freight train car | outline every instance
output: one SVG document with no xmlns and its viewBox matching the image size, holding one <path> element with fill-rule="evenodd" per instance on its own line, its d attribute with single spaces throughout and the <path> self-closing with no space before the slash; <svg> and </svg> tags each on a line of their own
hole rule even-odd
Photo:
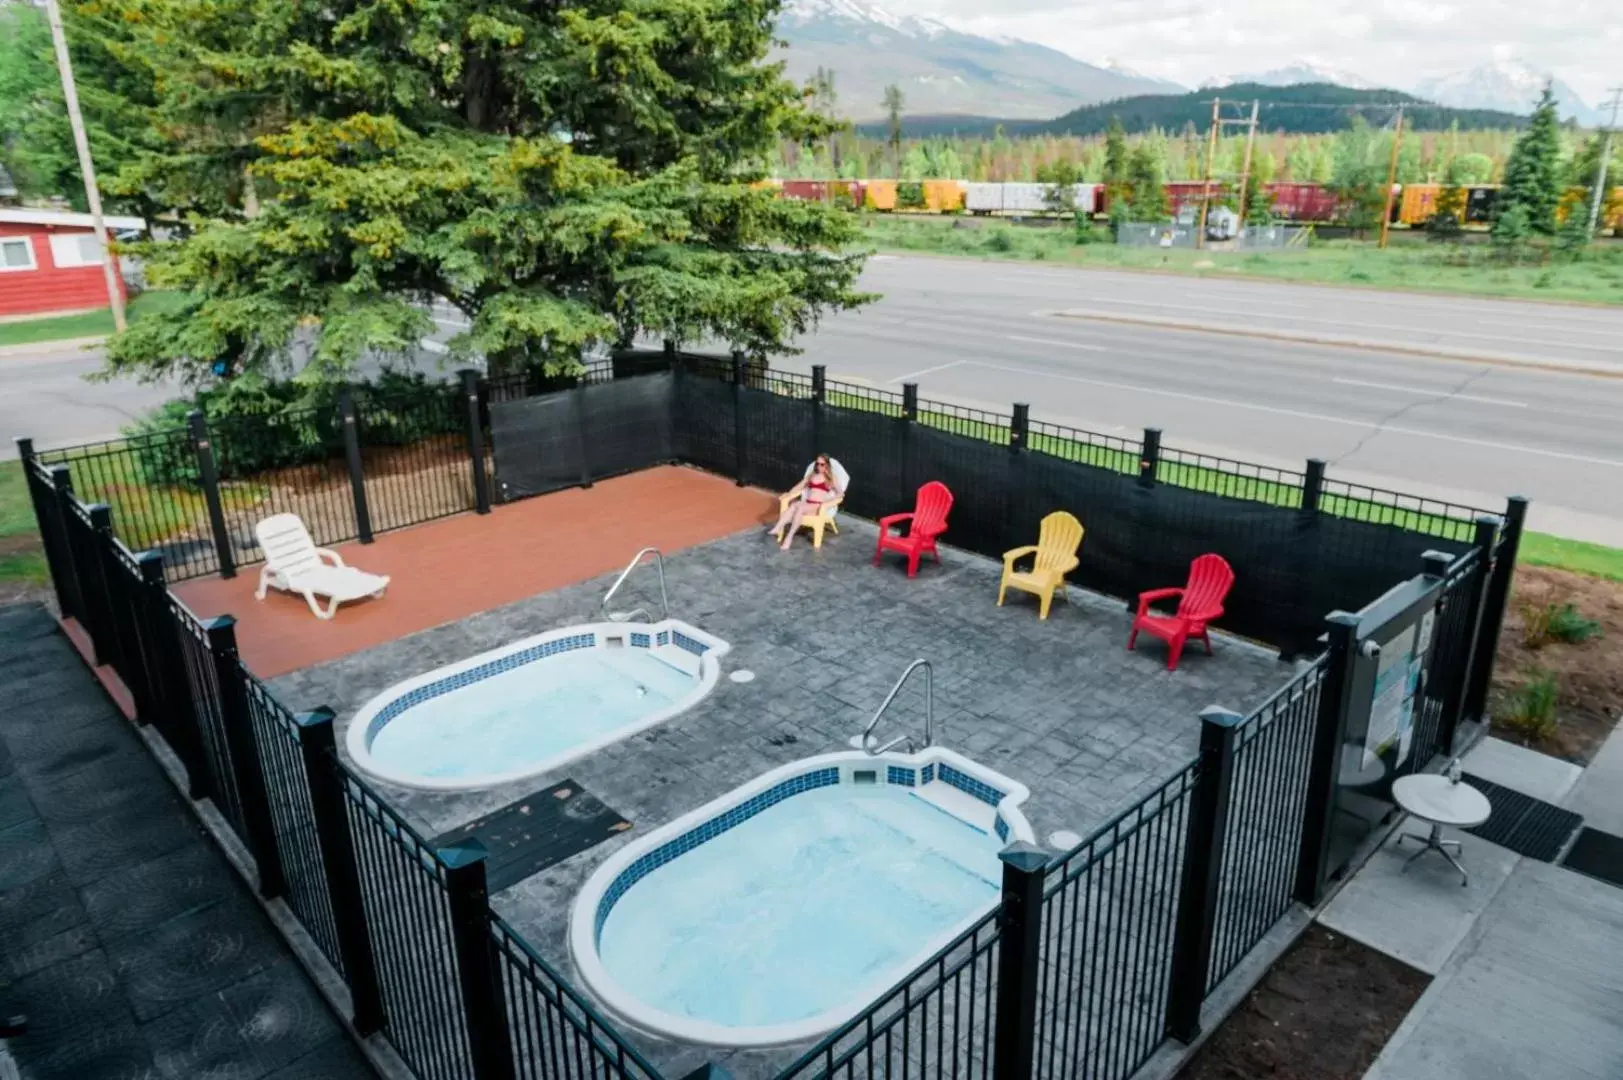
<svg viewBox="0 0 1623 1080">
<path fill-rule="evenodd" d="M 1406 184 L 1402 186 L 1401 195 L 1397 203 L 1394 221 L 1413 227 L 1423 227 L 1429 225 L 1438 212 L 1438 201 L 1443 188 L 1441 184 Z"/>
<path fill-rule="evenodd" d="M 1034 215 L 1055 213 L 1056 209 L 1049 201 L 1053 186 L 1048 184 L 1003 182 L 999 183 L 970 182 L 963 185 L 965 192 L 964 209 L 971 213 L 982 215 Z M 1090 184 L 1073 185 L 1072 204 L 1076 210 L 1086 214 L 1094 214 L 1097 209 L 1100 185 Z"/>
<path fill-rule="evenodd" d="M 1262 185 L 1262 192 L 1269 197 L 1272 213 L 1281 220 L 1305 223 L 1327 223 L 1337 219 L 1341 202 L 1334 193 L 1320 184 L 1306 183 L 1269 183 Z"/>
</svg>

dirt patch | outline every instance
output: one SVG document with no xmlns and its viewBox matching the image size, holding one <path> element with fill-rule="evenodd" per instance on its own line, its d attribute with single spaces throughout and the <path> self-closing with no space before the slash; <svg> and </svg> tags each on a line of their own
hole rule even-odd
<svg viewBox="0 0 1623 1080">
<path fill-rule="evenodd" d="M 1178 1075 L 1181 1080 L 1359 1080 L 1429 983 L 1429 977 L 1385 955 L 1315 924 L 1276 965 Z"/>
<path fill-rule="evenodd" d="M 1494 735 L 1583 765 L 1590 761 L 1623 714 L 1623 583 L 1545 567 L 1519 566 L 1499 644 L 1490 706 L 1494 715 Z M 1527 640 L 1528 621 L 1550 605 L 1563 606 L 1571 603 L 1579 615 L 1599 623 L 1599 635 L 1581 643 L 1546 642 L 1534 648 Z M 1513 711 L 1516 698 L 1531 682 L 1553 675 L 1556 687 L 1555 725 L 1552 733 L 1542 738 L 1516 729 L 1504 719 Z"/>
</svg>

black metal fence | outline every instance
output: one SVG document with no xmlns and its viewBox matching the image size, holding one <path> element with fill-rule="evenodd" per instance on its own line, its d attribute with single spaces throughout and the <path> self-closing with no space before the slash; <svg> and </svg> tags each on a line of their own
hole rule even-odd
<svg viewBox="0 0 1623 1080">
<path fill-rule="evenodd" d="M 335 405 L 208 422 L 195 411 L 185 428 L 47 451 L 35 456 L 42 464 L 66 466 L 69 488 L 90 504 L 106 504 L 113 530 L 131 550 L 160 552 L 171 581 L 217 573 L 232 577 L 238 567 L 262 560 L 253 525 L 274 513 L 294 513 L 302 517 L 318 545 L 370 540 L 378 533 L 489 506 L 479 499 L 488 465 L 472 454 L 478 411 L 469 407 L 464 385 L 426 384 L 398 393 L 361 389 L 341 393 Z"/>
<path fill-rule="evenodd" d="M 1235 568 L 1241 584 L 1230 597 L 1223 627 L 1276 646 L 1287 656 L 1315 653 L 1325 611 L 1356 607 L 1408 573 L 1428 549 L 1458 557 L 1474 545 L 1483 511 L 1329 480 L 1322 462 L 1308 462 L 1301 471 L 1264 467 L 1165 446 L 1154 428 L 1133 440 L 1033 421 L 1023 404 L 1004 414 L 921 399 L 912 383 L 897 392 L 829 381 L 820 368 L 809 374 L 774 372 L 679 356 L 655 373 L 489 404 L 497 483 L 503 499 L 539 494 L 667 460 L 686 462 L 752 484 L 782 489 L 798 480 L 807 461 L 818 451 L 837 456 L 854 478 L 845 504 L 852 513 L 873 518 L 908 506 L 925 480 L 943 480 L 956 494 L 948 537 L 955 546 L 992 557 L 1031 539 L 1042 517 L 1058 507 L 1073 510 L 1088 528 L 1077 583 L 1120 598 L 1182 579 L 1193 557 L 1220 551 Z"/>
<path fill-rule="evenodd" d="M 168 590 L 161 553 L 132 553 L 113 533 L 109 506 L 83 503 L 73 494 L 68 468 L 29 456 L 23 462 L 64 619 L 84 633 L 93 663 L 108 668 L 129 691 L 137 724 L 150 725 L 178 762 L 179 781 L 193 799 L 211 805 L 250 863 L 252 883 L 267 901 L 283 904 L 351 995 L 353 1025 L 361 1034 L 381 1033 L 414 1072 L 427 1080 L 508 1080 L 519 1077 L 553 1080 L 658 1080 L 659 1073 L 557 973 L 490 911 L 483 848 L 474 842 L 436 849 L 338 759 L 330 710 L 294 714 L 240 663 L 231 616 L 200 620 Z"/>
<path fill-rule="evenodd" d="M 190 796 L 211 802 L 251 860 L 259 893 L 289 909 L 350 991 L 356 1030 L 381 1033 L 417 1074 L 435 1080 L 662 1080 L 657 1069 L 490 908 L 478 844 L 436 850 L 337 758 L 331 712 L 292 713 L 240 664 L 231 617 L 199 621 L 166 588 L 167 556 L 189 573 L 208 560 L 167 533 L 138 554 L 114 530 L 149 528 L 140 498 L 115 506 L 80 501 L 74 482 L 116 456 L 76 452 L 49 462 L 22 445 L 24 466 L 61 612 L 129 691 L 138 723 L 150 723 L 179 760 Z M 779 1080 L 850 1078 L 1124 1080 L 1168 1038 L 1193 1039 L 1202 1003 L 1293 905 L 1315 900 L 1325 884 L 1324 829 L 1336 786 L 1334 748 L 1346 722 L 1345 690 L 1357 639 L 1343 618 L 1331 620 L 1326 652 L 1248 716 L 1213 707 L 1202 716 L 1199 757 L 1057 860 L 1020 846 L 1006 851 L 1002 900 L 993 912 L 784 1070 Z M 1162 448 L 1157 432 L 1129 441 L 1031 422 L 1023 406 L 1007 416 L 920 402 L 913 387 L 896 394 L 730 364 L 724 381 L 691 364 L 629 380 L 602 371 L 565 394 L 572 424 L 537 453 L 577 453 L 560 484 L 675 458 L 773 487 L 795 478 L 814 447 L 832 450 L 858 478 L 850 497 L 855 513 L 882 514 L 923 477 L 951 475 L 960 490 L 953 537 L 971 550 L 993 550 L 1055 504 L 1118 508 L 1142 542 L 1189 510 L 1193 535 L 1225 509 L 1231 530 L 1262 526 L 1308 550 L 1256 546 L 1247 550 L 1332 579 L 1343 594 L 1374 578 L 1385 586 L 1417 571 L 1436 628 L 1415 710 L 1413 770 L 1452 750 L 1461 722 L 1479 715 L 1526 505 L 1513 501 L 1503 528 L 1464 509 L 1333 486 L 1314 463 L 1297 475 Z M 388 404 L 344 397 L 334 431 L 307 439 L 310 461 L 281 460 L 276 469 L 327 468 L 338 446 L 349 485 L 315 482 L 336 530 L 370 536 L 374 509 L 388 525 L 490 503 L 486 447 L 518 409 L 534 407 L 529 385 L 480 387 L 471 377 L 427 401 Z M 368 470 L 364 429 L 447 466 L 440 498 L 390 504 L 388 469 Z M 238 449 L 215 455 L 215 434 L 191 432 L 179 462 L 195 464 L 200 502 L 215 526 L 230 520 L 219 461 L 236 470 Z M 1142 573 L 1102 509 L 1092 515 L 1087 556 L 1119 595 Z M 582 447 L 585 425 L 621 410 L 624 385 L 647 422 L 618 421 L 616 447 Z M 216 527 L 207 545 L 222 572 L 253 551 Z M 1258 618 L 1301 619 L 1295 608 L 1256 608 Z M 1395 570 L 1395 558 L 1425 545 L 1435 549 Z M 1197 502 L 1155 505 L 1167 490 Z"/>
</svg>

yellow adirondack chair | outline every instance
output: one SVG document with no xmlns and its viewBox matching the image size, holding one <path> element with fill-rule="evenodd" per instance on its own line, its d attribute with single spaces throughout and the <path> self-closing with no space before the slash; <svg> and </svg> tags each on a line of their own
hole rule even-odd
<svg viewBox="0 0 1623 1080">
<path fill-rule="evenodd" d="M 1040 618 L 1047 619 L 1056 588 L 1064 595 L 1064 577 L 1079 565 L 1078 553 L 1085 531 L 1078 519 L 1068 512 L 1056 511 L 1042 519 L 1038 545 L 1021 547 L 1004 553 L 1004 565 L 997 605 L 1003 606 L 1006 591 L 1010 587 L 1037 595 L 1040 601 Z M 1034 556 L 1032 568 L 1027 571 L 1015 570 L 1017 560 Z"/>
<path fill-rule="evenodd" d="M 820 550 L 825 529 L 831 529 L 837 536 L 839 532 L 836 520 L 839 508 L 850 482 L 849 474 L 840 461 L 830 458 L 830 468 L 841 495 L 821 504 L 818 514 L 803 516 L 799 528 L 812 530 L 814 550 Z M 791 493 L 780 494 L 780 515 L 785 511 L 790 503 L 798 495 Z M 813 466 L 808 466 L 804 477 L 809 479 Z M 774 536 L 781 538 L 781 534 L 774 531 Z"/>
</svg>

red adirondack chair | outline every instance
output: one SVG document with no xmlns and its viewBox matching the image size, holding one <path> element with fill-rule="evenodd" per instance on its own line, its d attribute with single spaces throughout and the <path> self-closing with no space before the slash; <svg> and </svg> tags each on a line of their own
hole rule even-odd
<svg viewBox="0 0 1623 1080">
<path fill-rule="evenodd" d="M 1137 610 L 1127 648 L 1133 651 L 1139 631 L 1143 630 L 1166 641 L 1169 647 L 1168 670 L 1175 670 L 1186 642 L 1191 637 L 1202 640 L 1209 655 L 1212 651 L 1206 625 L 1223 614 L 1223 603 L 1235 580 L 1233 569 L 1220 555 L 1209 553 L 1197 557 L 1192 564 L 1186 587 L 1159 589 L 1141 593 Z M 1168 616 L 1150 611 L 1152 603 L 1178 596 L 1179 602 L 1175 614 Z"/>
<path fill-rule="evenodd" d="M 937 537 L 947 529 L 947 517 L 953 503 L 953 495 L 945 485 L 938 481 L 929 481 L 918 490 L 914 512 L 889 515 L 879 519 L 880 532 L 873 563 L 878 566 L 882 554 L 889 549 L 907 556 L 908 577 L 915 577 L 921 556 L 928 553 L 940 561 L 936 543 Z M 906 535 L 892 531 L 905 522 L 911 523 Z"/>
</svg>

